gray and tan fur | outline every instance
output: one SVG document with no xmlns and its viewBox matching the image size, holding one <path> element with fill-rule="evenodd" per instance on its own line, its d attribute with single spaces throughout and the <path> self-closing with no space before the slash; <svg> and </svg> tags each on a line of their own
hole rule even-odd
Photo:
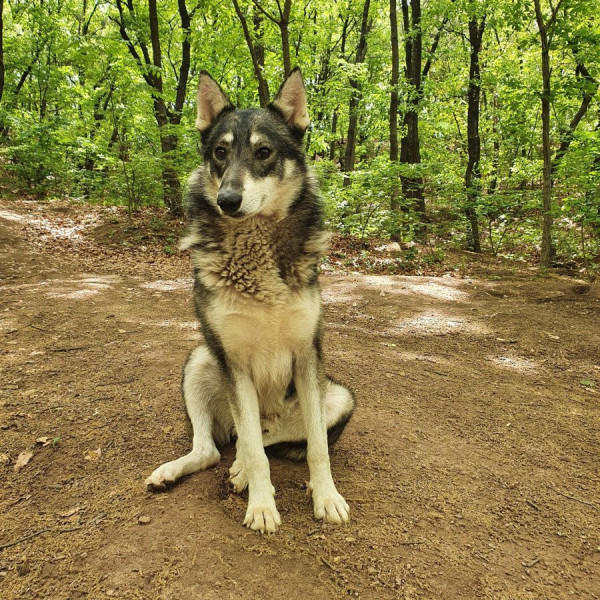
<svg viewBox="0 0 600 600">
<path fill-rule="evenodd" d="M 321 204 L 302 149 L 302 137 L 309 123 L 301 72 L 296 69 L 288 77 L 267 109 L 236 110 L 217 83 L 206 72 L 201 72 L 198 93 L 196 126 L 201 132 L 204 163 L 190 178 L 189 210 L 190 229 L 181 246 L 191 249 L 195 280 L 194 297 L 206 344 L 193 350 L 184 368 L 183 394 L 193 429 L 193 447 L 189 454 L 158 467 L 145 482 L 150 490 L 163 490 L 184 475 L 212 466 L 221 459 L 217 446 L 236 438 L 236 458 L 229 472 L 235 491 L 250 490 L 244 525 L 261 532 L 274 533 L 280 525 L 265 447 L 277 453 L 308 460 L 315 517 L 329 523 L 347 522 L 350 508 L 336 489 L 330 470 L 328 446 L 339 437 L 355 406 L 350 391 L 325 376 L 322 355 L 323 321 L 316 267 L 329 239 L 324 230 Z"/>
</svg>

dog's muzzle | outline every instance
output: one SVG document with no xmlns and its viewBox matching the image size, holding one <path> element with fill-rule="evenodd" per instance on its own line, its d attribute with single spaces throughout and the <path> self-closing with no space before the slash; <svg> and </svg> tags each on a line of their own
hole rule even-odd
<svg viewBox="0 0 600 600">
<path fill-rule="evenodd" d="M 242 195 L 240 192 L 229 189 L 227 190 L 220 190 L 217 197 L 217 203 L 223 212 L 229 215 L 234 215 L 240 208 L 242 201 Z"/>
</svg>

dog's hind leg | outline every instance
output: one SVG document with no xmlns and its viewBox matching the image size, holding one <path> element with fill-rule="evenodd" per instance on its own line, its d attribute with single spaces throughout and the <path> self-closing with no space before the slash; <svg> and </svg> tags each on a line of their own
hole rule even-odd
<svg viewBox="0 0 600 600">
<path fill-rule="evenodd" d="M 209 468 L 219 462 L 220 456 L 213 438 L 213 429 L 215 425 L 215 401 L 223 392 L 220 372 L 217 363 L 206 347 L 200 346 L 192 352 L 184 368 L 183 393 L 187 411 L 193 430 L 193 443 L 191 452 L 173 461 L 168 462 L 160 466 L 146 479 L 145 484 L 150 491 L 163 491 L 183 476 L 201 470 Z"/>
<path fill-rule="evenodd" d="M 307 450 L 306 433 L 305 425 L 297 396 L 288 399 L 288 411 L 282 418 L 263 423 L 263 443 L 267 450 L 269 455 L 283 457 L 298 461 L 306 459 Z M 349 389 L 328 378 L 326 384 L 323 405 L 323 410 L 327 432 L 327 442 L 329 447 L 333 446 L 339 438 L 353 413 L 355 402 L 352 394 Z"/>
</svg>

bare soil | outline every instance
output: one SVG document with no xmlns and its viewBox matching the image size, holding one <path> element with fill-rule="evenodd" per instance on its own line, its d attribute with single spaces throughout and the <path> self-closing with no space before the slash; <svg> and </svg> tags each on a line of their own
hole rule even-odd
<svg viewBox="0 0 600 600">
<path fill-rule="evenodd" d="M 70 205 L 3 200 L 0 204 L 0 338 L 0 596 L 5 600 L 28 598 L 215 599 L 373 598 L 527 600 L 600 597 L 600 294 L 597 287 L 563 277 L 536 278 L 531 272 L 474 259 L 471 271 L 451 269 L 441 277 L 341 274 L 334 269 L 323 276 L 328 371 L 355 391 L 359 407 L 331 457 L 335 480 L 351 506 L 351 523 L 342 527 L 324 526 L 313 519 L 310 498 L 305 494 L 306 465 L 272 460 L 272 478 L 283 523 L 279 533 L 264 538 L 242 527 L 246 498 L 233 494 L 226 480 L 234 449 L 225 448 L 220 466 L 187 478 L 166 494 L 146 493 L 142 481 L 157 465 L 189 451 L 189 444 L 179 386 L 181 368 L 189 351 L 202 340 L 193 314 L 188 257 L 172 253 L 172 238 L 139 237 L 135 249 L 118 233 L 124 222 L 123 213 Z"/>
</svg>

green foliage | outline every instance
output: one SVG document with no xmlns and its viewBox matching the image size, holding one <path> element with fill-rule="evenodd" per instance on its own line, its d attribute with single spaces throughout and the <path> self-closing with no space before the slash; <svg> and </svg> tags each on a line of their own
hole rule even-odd
<svg viewBox="0 0 600 600">
<path fill-rule="evenodd" d="M 432 59 L 419 101 L 420 165 L 397 164 L 389 162 L 389 113 L 391 65 L 388 2 L 373 0 L 366 62 L 354 64 L 363 3 L 314 1 L 310 3 L 293 2 L 289 28 L 291 60 L 303 68 L 313 123 L 307 134 L 307 148 L 322 184 L 330 228 L 363 239 L 372 236 L 411 241 L 422 229 L 414 206 L 402 196 L 401 177 L 423 177 L 430 240 L 454 248 L 464 246 L 467 223 L 464 180 L 467 157 L 466 99 L 469 80 L 468 20 L 474 15 L 487 18 L 481 58 L 481 177 L 475 209 L 486 253 L 533 258 L 539 253 L 541 152 L 539 40 L 531 1 L 495 3 L 490 0 L 460 0 L 422 3 L 423 62 Z M 201 68 L 211 72 L 239 107 L 258 104 L 258 90 L 250 55 L 233 3 L 210 0 L 186 6 L 191 16 L 191 31 L 182 31 L 178 0 L 158 2 L 162 68 L 144 64 L 142 43 L 151 54 L 148 2 L 138 0 L 130 3 L 64 0 L 8 0 L 3 11 L 6 82 L 0 108 L 0 167 L 37 194 L 58 194 L 135 207 L 162 204 L 164 167 L 172 167 L 182 183 L 197 165 L 199 141 L 194 125 L 196 76 Z M 600 115 L 595 95 L 554 175 L 558 260 L 582 263 L 591 275 L 600 264 Z M 551 57 L 553 84 L 551 141 L 555 152 L 569 133 L 569 125 L 586 94 L 596 94 L 595 82 L 600 81 L 600 24 L 593 2 L 564 0 L 552 39 Z M 283 77 L 281 29 L 249 0 L 239 0 L 255 43 L 264 51 L 264 74 L 273 97 Z M 159 129 L 154 113 L 157 97 L 174 106 L 184 38 L 191 43 L 191 68 L 180 121 Z M 361 87 L 356 169 L 349 175 L 342 172 L 349 117 L 350 78 Z M 416 92 L 401 75 L 399 85 L 399 138 L 405 134 L 403 119 Z M 121 19 L 143 63 L 137 62 L 120 32 Z M 416 31 L 403 32 L 399 5 L 401 64 L 404 44 Z M 275 18 L 278 14 L 275 0 L 264 0 L 260 5 Z M 178 142 L 168 153 L 160 152 L 165 134 Z M 162 94 L 150 86 L 148 77 L 162 76 Z M 437 48 L 431 43 L 440 30 Z M 592 75 L 585 78 L 581 65 Z"/>
</svg>

